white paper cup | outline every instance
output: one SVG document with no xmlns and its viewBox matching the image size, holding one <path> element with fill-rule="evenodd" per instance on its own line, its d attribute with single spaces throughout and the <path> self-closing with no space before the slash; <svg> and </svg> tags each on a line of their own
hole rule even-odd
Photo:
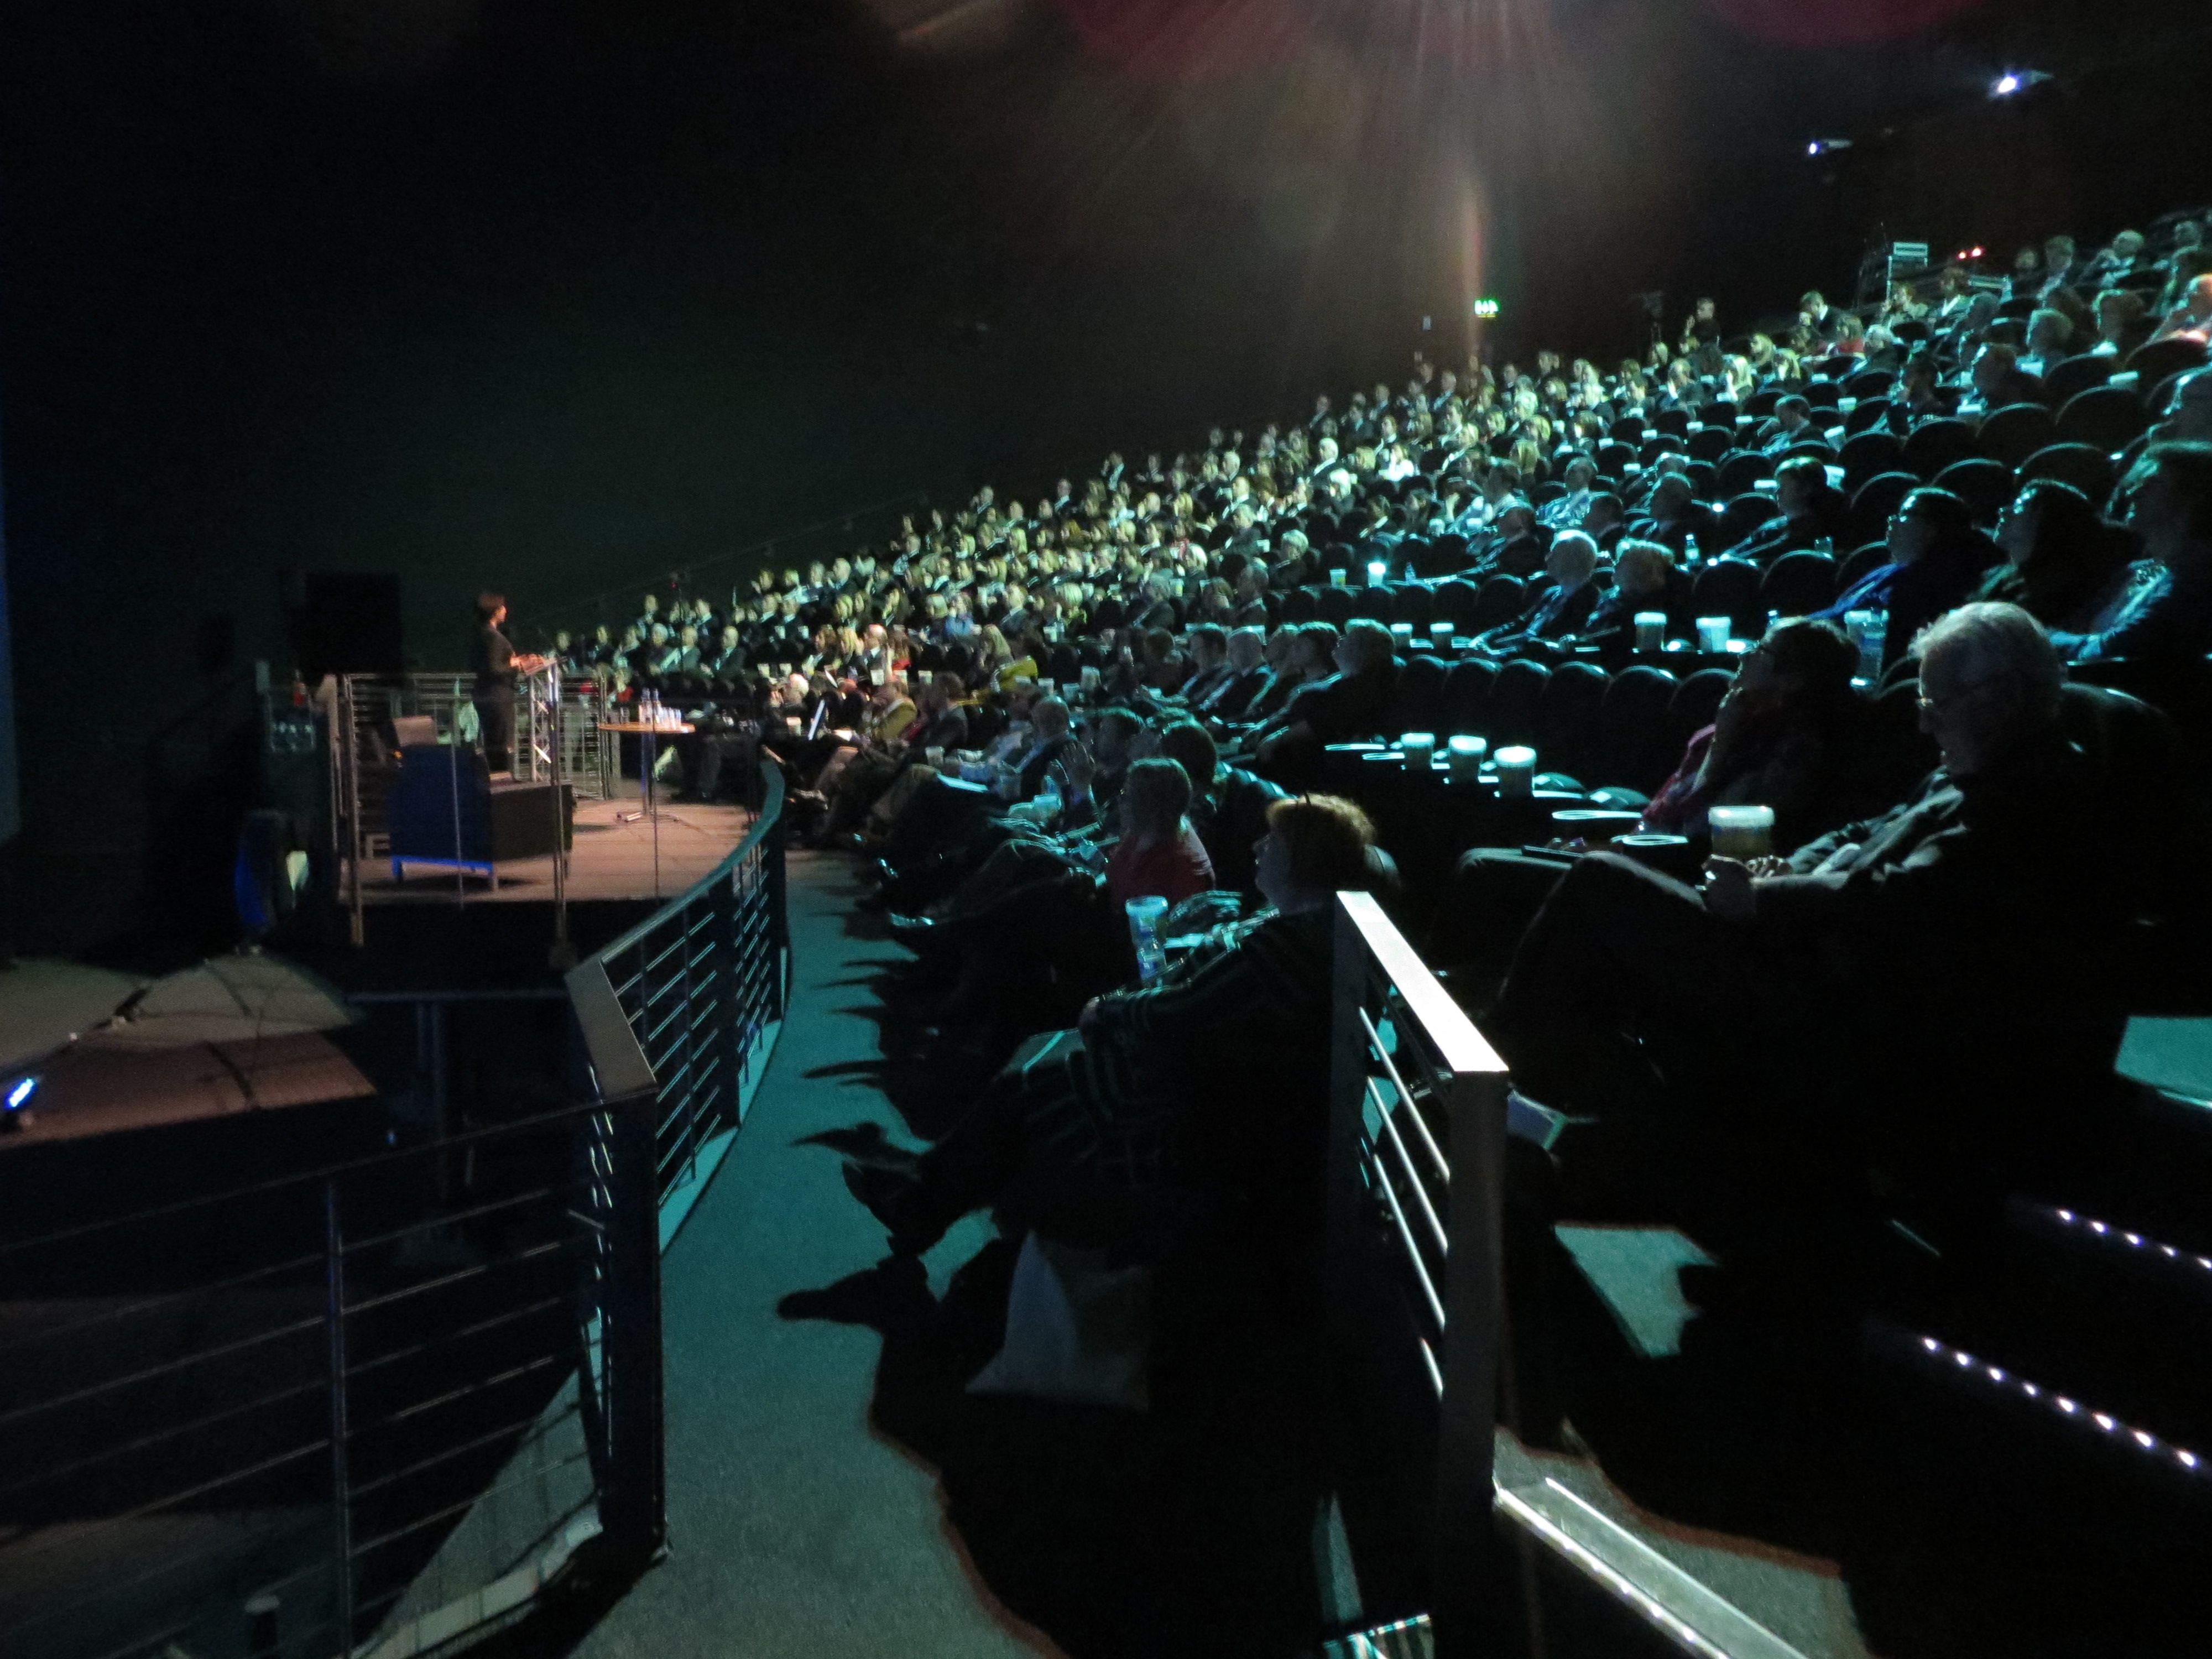
<svg viewBox="0 0 2212 1659">
<path fill-rule="evenodd" d="M 1537 752 L 1532 748 L 1522 745 L 1510 745 L 1497 750 L 1495 757 L 1500 794 L 1508 798 L 1530 798 L 1533 794 Z"/>
<path fill-rule="evenodd" d="M 1700 617 L 1695 621 L 1700 649 L 1708 653 L 1720 653 L 1726 651 L 1730 633 L 1731 619 L 1727 617 Z"/>
<path fill-rule="evenodd" d="M 1637 612 L 1634 617 L 1636 648 L 1639 651 L 1657 651 L 1663 648 L 1667 620 L 1666 613 L 1658 611 Z"/>
<path fill-rule="evenodd" d="M 1472 779 L 1479 776 L 1487 750 L 1486 738 L 1471 735 L 1454 735 L 1448 741 L 1448 755 L 1450 775 L 1455 779 Z"/>
<path fill-rule="evenodd" d="M 1425 771 L 1433 764 L 1437 738 L 1432 732 L 1410 732 L 1402 734 L 1398 743 L 1407 770 Z"/>
</svg>

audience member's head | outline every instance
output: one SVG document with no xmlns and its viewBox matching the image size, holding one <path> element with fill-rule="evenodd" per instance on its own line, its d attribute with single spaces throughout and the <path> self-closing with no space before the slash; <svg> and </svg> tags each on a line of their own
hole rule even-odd
<svg viewBox="0 0 2212 1659">
<path fill-rule="evenodd" d="M 1325 908 L 1339 890 L 1364 889 L 1370 881 L 1370 850 L 1375 841 L 1374 827 L 1363 810 L 1353 802 L 1334 796 L 1310 795 L 1274 802 L 1267 811 L 1267 833 L 1257 845 L 1256 886 L 1268 903 L 1289 915 Z"/>
<path fill-rule="evenodd" d="M 2058 712 L 2063 677 L 2062 660 L 2041 624 L 2017 605 L 1988 602 L 1966 605 L 1948 613 L 1922 630 L 1912 644 L 1918 664 L 1921 726 L 1935 738 L 1947 769 L 1954 777 L 1972 777 L 2046 738 Z"/>
<path fill-rule="evenodd" d="M 1172 758 L 1152 757 L 1130 763 L 1119 799 L 1121 832 L 1148 845 L 1174 839 L 1179 833 L 1193 793 L 1190 781 L 1182 766 Z"/>
<path fill-rule="evenodd" d="M 1634 598 L 1663 595 L 1674 565 L 1673 551 L 1660 543 L 1629 538 L 1620 544 L 1614 556 L 1614 586 L 1623 597 Z"/>
<path fill-rule="evenodd" d="M 1348 623 L 1334 653 L 1334 660 L 1340 672 L 1357 678 L 1386 670 L 1393 659 L 1394 642 L 1389 629 L 1377 622 L 1361 617 Z"/>
<path fill-rule="evenodd" d="M 2176 378 L 2170 394 L 2169 412 L 2155 434 L 2160 441 L 2212 441 L 2212 368 L 2205 368 Z"/>
<path fill-rule="evenodd" d="M 1191 720 L 1172 723 L 1162 730 L 1158 739 L 1160 755 L 1180 764 L 1195 790 L 1208 787 L 1219 768 L 1218 745 L 1204 726 Z"/>
<path fill-rule="evenodd" d="M 1068 705 L 1063 698 L 1055 695 L 1036 698 L 1030 709 L 1030 716 L 1038 736 L 1048 740 L 1065 736 L 1070 729 L 1072 718 Z"/>
<path fill-rule="evenodd" d="M 1810 456 L 1801 456 L 1784 461 L 1776 470 L 1776 503 L 1785 515 L 1793 519 L 1802 517 L 1813 512 L 1827 488 L 1826 467 L 1822 462 Z"/>
<path fill-rule="evenodd" d="M 2154 443 L 2131 470 L 2120 491 L 2126 502 L 2126 523 L 2141 538 L 2146 552 L 2175 569 L 2200 576 L 2212 570 L 2212 442 L 2185 441 Z"/>
<path fill-rule="evenodd" d="M 1893 562 L 1907 566 L 1923 558 L 1953 550 L 1973 535 L 1972 510 L 1964 499 L 1948 491 L 1934 488 L 1923 488 L 1908 492 L 1890 520 L 1886 543 Z"/>
<path fill-rule="evenodd" d="M 1565 588 L 1575 588 L 1589 580 L 1595 571 L 1599 558 L 1598 548 L 1590 536 L 1579 531 L 1565 531 L 1557 536 L 1547 553 L 1544 568 L 1554 582 Z"/>
</svg>

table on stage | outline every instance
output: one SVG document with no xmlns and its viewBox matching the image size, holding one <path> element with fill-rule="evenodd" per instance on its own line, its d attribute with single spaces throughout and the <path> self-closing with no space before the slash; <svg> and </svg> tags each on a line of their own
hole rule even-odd
<svg viewBox="0 0 2212 1659">
<path fill-rule="evenodd" d="M 639 721 L 602 720 L 597 724 L 601 733 L 637 736 L 640 739 L 640 765 L 641 811 L 635 816 L 646 818 L 652 826 L 655 896 L 659 893 L 659 826 L 661 818 L 654 775 L 657 760 L 658 739 L 664 736 L 680 736 L 690 733 L 696 728 L 690 723 L 653 724 Z"/>
</svg>

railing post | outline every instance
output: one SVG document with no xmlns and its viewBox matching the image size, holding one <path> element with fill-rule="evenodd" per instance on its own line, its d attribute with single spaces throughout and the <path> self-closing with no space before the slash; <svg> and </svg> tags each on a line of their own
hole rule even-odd
<svg viewBox="0 0 2212 1659">
<path fill-rule="evenodd" d="M 343 1254 L 335 1179 L 325 1179 L 326 1294 L 326 1360 L 328 1370 L 328 1426 L 331 1488 L 335 1620 L 340 1659 L 351 1656 L 355 1645 L 347 1392 L 347 1355 Z"/>
<path fill-rule="evenodd" d="M 1361 1262 L 1364 1254 L 1362 1164 L 1367 1058 L 1366 1040 L 1359 1018 L 1368 978 L 1365 946 L 1351 912 L 1340 895 L 1334 902 L 1331 1060 L 1326 1223 L 1327 1296 L 1330 1328 L 1340 1342 L 1358 1341 L 1357 1313 Z"/>
<path fill-rule="evenodd" d="M 665 1543 L 665 1457 L 657 1152 L 658 1094 L 647 1091 L 606 1104 L 611 1164 L 605 1277 L 601 1290 L 602 1413 L 607 1455 L 599 1503 L 600 1520 L 608 1545 L 622 1559 L 641 1569 L 659 1554 Z"/>
<path fill-rule="evenodd" d="M 1506 1079 L 1502 1073 L 1459 1077 L 1451 1084 L 1447 1104 L 1450 1169 L 1444 1328 L 1440 1361 L 1447 1382 L 1438 1420 L 1432 1613 L 1437 1659 L 1456 1659 L 1479 1651 L 1495 1628 L 1494 1461 L 1500 1342 L 1504 1315 L 1503 1278 L 1503 1191 Z"/>
<path fill-rule="evenodd" d="M 779 809 L 775 821 L 762 842 L 761 853 L 765 863 L 770 908 L 771 944 L 775 954 L 775 970 L 772 975 L 772 1017 L 781 1020 L 785 1015 L 789 970 L 789 935 L 787 915 L 783 816 Z M 780 809 L 781 793 L 778 790 Z"/>
</svg>

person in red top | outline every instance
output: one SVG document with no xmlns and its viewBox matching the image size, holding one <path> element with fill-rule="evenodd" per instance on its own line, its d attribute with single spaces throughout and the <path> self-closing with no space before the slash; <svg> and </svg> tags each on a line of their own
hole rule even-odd
<svg viewBox="0 0 2212 1659">
<path fill-rule="evenodd" d="M 1213 872 L 1208 854 L 1186 817 L 1192 797 L 1191 783 L 1179 762 L 1155 757 L 1133 763 L 1128 769 L 1119 803 L 1121 834 L 1106 869 L 1108 896 L 1117 908 L 1137 897 L 1160 896 L 1172 904 L 1212 886 Z"/>
</svg>

